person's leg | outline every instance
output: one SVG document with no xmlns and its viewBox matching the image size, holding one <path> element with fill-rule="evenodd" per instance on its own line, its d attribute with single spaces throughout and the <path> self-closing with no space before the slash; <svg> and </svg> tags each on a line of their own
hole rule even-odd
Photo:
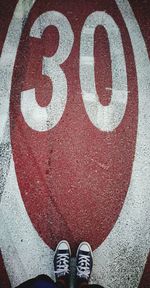
<svg viewBox="0 0 150 288">
<path fill-rule="evenodd" d="M 76 284 L 76 288 L 105 288 L 103 286 L 96 284 L 88 284 L 83 282 L 81 284 L 79 283 L 78 282 L 78 287 Z"/>
<path fill-rule="evenodd" d="M 77 251 L 76 258 L 76 275 L 75 284 L 75 288 L 103 288 L 102 286 L 94 284 L 93 285 L 89 285 L 89 281 L 92 270 L 93 264 L 93 258 L 91 246 L 86 242 L 82 242 L 79 246 Z"/>
<path fill-rule="evenodd" d="M 40 275 L 23 283 L 16 287 L 17 288 L 57 288 L 57 286 L 54 282 L 49 276 L 45 275 Z"/>
<path fill-rule="evenodd" d="M 103 286 L 96 284 L 89 284 L 86 286 L 81 287 L 84 288 L 82 287 L 86 288 L 105 288 Z"/>
<path fill-rule="evenodd" d="M 71 251 L 69 243 L 65 240 L 63 240 L 58 243 L 58 244 L 55 251 L 54 262 L 54 269 L 56 280 L 56 284 L 58 288 L 67 288 L 69 287 L 70 277 L 70 265 Z"/>
<path fill-rule="evenodd" d="M 69 288 L 69 283 L 70 263 L 70 258 L 71 254 L 70 247 L 68 243 L 68 242 L 63 240 L 58 244 L 55 252 L 54 263 L 54 270 L 56 279 L 56 283 L 49 277 L 46 275 L 40 275 L 34 278 L 27 281 L 16 287 L 17 288 Z"/>
</svg>

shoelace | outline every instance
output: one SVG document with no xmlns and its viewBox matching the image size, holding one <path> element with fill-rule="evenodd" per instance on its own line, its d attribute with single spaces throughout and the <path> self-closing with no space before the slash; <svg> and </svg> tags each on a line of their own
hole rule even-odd
<svg viewBox="0 0 150 288">
<path fill-rule="evenodd" d="M 90 256 L 88 255 L 80 255 L 79 257 L 77 269 L 77 276 L 81 278 L 84 278 L 88 279 L 90 275 Z"/>
<path fill-rule="evenodd" d="M 57 274 L 64 275 L 69 273 L 69 255 L 67 254 L 63 254 L 65 253 L 61 254 L 61 253 L 57 255 L 56 268 L 56 269 L 55 273 Z"/>
</svg>

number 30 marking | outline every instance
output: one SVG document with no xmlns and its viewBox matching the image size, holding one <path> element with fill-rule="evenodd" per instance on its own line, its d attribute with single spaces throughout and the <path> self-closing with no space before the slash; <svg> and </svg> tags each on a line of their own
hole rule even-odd
<svg viewBox="0 0 150 288">
<path fill-rule="evenodd" d="M 118 27 L 112 17 L 106 13 L 97 11 L 89 15 L 86 20 L 82 29 L 80 45 L 80 78 L 82 94 L 86 112 L 94 126 L 103 131 L 113 131 L 120 123 L 124 115 L 127 103 L 127 77 L 124 53 L 120 32 Z M 33 129 L 37 131 L 46 131 L 56 126 L 60 120 L 64 112 L 67 100 L 67 78 L 60 66 L 68 57 L 71 52 L 74 40 L 74 35 L 70 23 L 64 15 L 55 11 L 49 11 L 39 16 L 32 26 L 30 34 L 31 37 L 41 38 L 44 31 L 48 26 L 53 25 L 58 29 L 59 35 L 60 37 L 58 49 L 53 57 L 43 57 L 43 67 L 42 71 L 43 75 L 49 76 L 53 84 L 53 89 L 52 98 L 48 106 L 42 107 L 37 103 L 35 95 L 35 89 L 26 90 L 21 93 L 21 110 L 26 123 Z M 110 104 L 104 107 L 100 102 L 96 91 L 94 65 L 94 33 L 97 26 L 100 25 L 104 27 L 108 35 L 111 59 L 112 77 L 112 88 L 107 88 L 112 90 L 112 94 Z"/>
</svg>

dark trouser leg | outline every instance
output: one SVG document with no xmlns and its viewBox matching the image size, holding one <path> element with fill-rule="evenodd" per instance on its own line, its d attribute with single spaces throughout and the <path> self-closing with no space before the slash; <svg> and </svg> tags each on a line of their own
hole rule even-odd
<svg viewBox="0 0 150 288">
<path fill-rule="evenodd" d="M 69 288 L 69 277 L 67 276 L 63 276 L 65 277 L 59 277 L 59 279 L 57 279 L 56 284 L 57 288 Z"/>
<path fill-rule="evenodd" d="M 57 286 L 54 282 L 49 276 L 45 275 L 40 275 L 36 277 L 27 281 L 16 287 L 17 288 L 57 288 Z"/>
<path fill-rule="evenodd" d="M 105 288 L 103 286 L 95 284 L 92 284 L 87 286 L 90 288 Z"/>
<path fill-rule="evenodd" d="M 96 284 L 89 284 L 85 282 L 81 281 L 83 282 L 80 282 L 76 283 L 76 288 L 105 288 L 103 286 Z"/>
</svg>

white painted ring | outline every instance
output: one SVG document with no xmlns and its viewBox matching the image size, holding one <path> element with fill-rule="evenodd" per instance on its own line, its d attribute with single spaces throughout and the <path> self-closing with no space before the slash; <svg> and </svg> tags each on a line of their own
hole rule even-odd
<svg viewBox="0 0 150 288">
<path fill-rule="evenodd" d="M 150 179 L 149 175 L 150 167 L 150 150 L 149 146 L 150 140 L 150 104 L 148 100 L 148 91 L 150 91 L 150 68 L 148 55 L 144 40 L 137 22 L 130 6 L 127 0 L 115 0 L 126 24 L 130 36 L 134 54 L 137 72 L 139 99 L 139 116 L 137 138 L 135 157 L 130 185 L 121 213 L 114 227 L 101 246 L 94 251 L 94 259 L 93 280 L 108 287 L 133 287 L 137 287 L 141 277 L 149 249 L 150 229 Z M 4 169 L 5 180 L 1 189 L 2 197 L 0 210 L 1 232 L 1 248 L 4 260 L 12 286 L 12 288 L 29 278 L 41 273 L 45 273 L 53 277 L 50 267 L 52 263 L 53 255 L 53 250 L 48 247 L 36 232 L 26 211 L 20 194 L 13 160 L 11 150 L 7 151 L 4 146 L 4 152 L 3 157 L 8 157 L 7 165 Z M 11 46 L 13 42 L 18 47 L 22 31 L 22 23 L 27 17 L 35 1 L 26 1 L 20 0 L 17 5 L 8 31 L 2 52 L 0 62 L 0 79 L 1 85 L 0 110 L 3 120 L 0 133 L 0 143 L 3 145 L 8 143 L 10 148 L 9 108 L 11 84 L 13 71 L 17 48 L 13 49 Z M 129 260 L 133 263 L 129 265 Z"/>
</svg>

